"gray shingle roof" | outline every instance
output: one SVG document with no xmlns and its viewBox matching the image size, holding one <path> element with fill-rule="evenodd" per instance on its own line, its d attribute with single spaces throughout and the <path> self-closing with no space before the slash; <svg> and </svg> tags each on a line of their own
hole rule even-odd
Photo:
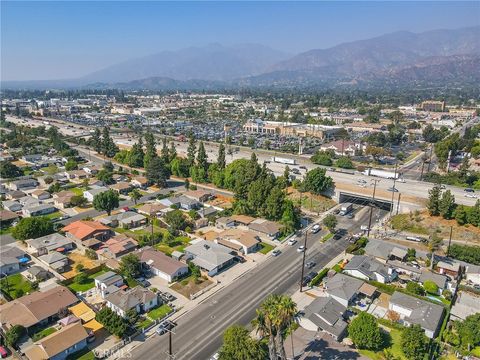
<svg viewBox="0 0 480 360">
<path fill-rule="evenodd" d="M 347 327 L 347 323 L 343 320 L 343 315 L 347 309 L 337 301 L 330 297 L 319 297 L 312 302 L 305 310 L 305 316 L 317 326 L 317 327 L 338 337 L 344 333 Z"/>
<path fill-rule="evenodd" d="M 447 277 L 446 276 L 434 273 L 426 269 L 422 269 L 419 279 L 420 282 L 423 283 L 428 280 L 434 282 L 440 289 L 444 289 L 446 285 L 447 281 Z"/>
<path fill-rule="evenodd" d="M 388 267 L 384 264 L 371 257 L 362 255 L 355 255 L 347 264 L 344 268 L 344 270 L 356 270 L 360 272 L 372 280 L 376 280 L 375 272 L 388 279 L 390 276 L 388 272 Z"/>
<path fill-rule="evenodd" d="M 358 290 L 362 285 L 365 282 L 363 281 L 344 274 L 338 273 L 324 283 L 328 294 L 335 296 L 348 301 L 358 292 Z"/>
</svg>

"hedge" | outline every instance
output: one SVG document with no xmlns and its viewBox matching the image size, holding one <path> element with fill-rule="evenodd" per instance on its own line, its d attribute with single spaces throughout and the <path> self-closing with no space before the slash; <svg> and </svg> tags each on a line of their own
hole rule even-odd
<svg viewBox="0 0 480 360">
<path fill-rule="evenodd" d="M 319 284 L 327 274 L 329 270 L 329 268 L 325 268 L 321 271 L 320 271 L 318 275 L 314 277 L 310 283 L 310 286 L 315 286 Z"/>
</svg>

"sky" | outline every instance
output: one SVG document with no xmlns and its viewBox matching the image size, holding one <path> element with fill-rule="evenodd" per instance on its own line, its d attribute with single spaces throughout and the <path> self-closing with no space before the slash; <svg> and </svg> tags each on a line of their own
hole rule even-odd
<svg viewBox="0 0 480 360">
<path fill-rule="evenodd" d="M 480 2 L 444 1 L 440 2 L 428 1 L 421 2 L 407 1 L 365 2 L 361 1 L 311 2 L 242 2 L 226 1 L 222 2 L 100 1 L 93 2 L 81 1 L 45 2 L 7 1 L 1 0 L 1 80 L 38 80 L 75 78 L 125 60 L 155 53 L 164 50 L 174 50 L 192 46 L 201 46 L 211 43 L 229 45 L 243 43 L 258 43 L 294 54 L 315 48 L 326 48 L 345 42 L 368 38 L 400 30 L 419 32 L 442 28 L 456 28 L 480 25 Z"/>
</svg>

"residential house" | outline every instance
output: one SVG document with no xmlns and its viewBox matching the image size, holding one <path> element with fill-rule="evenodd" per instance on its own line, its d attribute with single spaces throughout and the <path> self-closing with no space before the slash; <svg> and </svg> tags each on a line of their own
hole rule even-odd
<svg viewBox="0 0 480 360">
<path fill-rule="evenodd" d="M 25 217 L 40 216 L 50 214 L 57 211 L 57 210 L 53 205 L 49 204 L 39 204 L 41 205 L 36 205 L 22 208 L 22 213 Z"/>
<path fill-rule="evenodd" d="M 109 188 L 99 186 L 101 187 L 94 187 L 90 189 L 83 192 L 83 197 L 87 199 L 89 202 L 93 202 L 95 195 L 105 192 L 109 190 Z"/>
<path fill-rule="evenodd" d="M 240 215 L 240 214 L 238 215 L 233 215 L 232 214 L 231 219 L 234 220 L 236 225 L 240 225 L 247 226 L 251 224 L 252 222 L 256 220 L 256 218 L 250 216 L 244 215 Z"/>
<path fill-rule="evenodd" d="M 94 278 L 95 286 L 100 292 L 102 297 L 103 298 L 112 293 L 119 290 L 123 286 L 124 282 L 123 278 L 119 275 L 113 271 L 109 271 L 105 273 L 98 276 Z"/>
<path fill-rule="evenodd" d="M 30 239 L 25 241 L 27 247 L 27 251 L 31 254 L 35 256 L 39 256 L 47 254 L 52 251 L 61 252 L 71 250 L 73 249 L 74 245 L 72 240 L 58 233 L 55 233 L 48 235 L 34 239 Z"/>
<path fill-rule="evenodd" d="M 411 280 L 411 278 L 415 278 L 417 279 L 420 277 L 421 273 L 421 269 L 419 269 L 419 268 L 404 262 L 396 260 L 387 260 L 386 265 L 396 271 L 400 278 L 404 278 L 406 280 Z"/>
<path fill-rule="evenodd" d="M 30 154 L 32 155 L 27 155 L 21 156 L 21 160 L 29 165 L 34 165 L 41 161 L 43 158 L 44 157 L 40 154 Z"/>
<path fill-rule="evenodd" d="M 208 218 L 215 215 L 218 211 L 215 207 L 211 206 L 205 206 L 197 211 L 197 212 L 201 219 L 202 218 Z"/>
<path fill-rule="evenodd" d="M 21 211 L 23 207 L 24 206 L 17 201 L 11 200 L 6 200 L 2 202 L 3 208 L 8 211 L 13 212 L 13 213 Z"/>
<path fill-rule="evenodd" d="M 120 257 L 134 250 L 138 247 L 138 242 L 135 240 L 123 234 L 121 234 L 113 237 L 101 244 L 99 248 L 96 252 L 100 259 L 115 259 Z"/>
<path fill-rule="evenodd" d="M 202 203 L 206 202 L 214 197 L 212 193 L 210 191 L 198 189 L 197 190 L 193 190 L 187 191 L 183 194 L 186 196 L 197 201 Z"/>
<path fill-rule="evenodd" d="M 170 207 L 175 206 L 186 211 L 198 209 L 202 206 L 201 205 L 198 201 L 182 195 L 178 195 L 180 196 L 174 196 L 159 200 L 159 202 L 167 207 Z"/>
<path fill-rule="evenodd" d="M 71 207 L 72 205 L 71 201 L 74 196 L 76 196 L 74 192 L 68 191 L 61 191 L 61 192 L 54 194 L 53 198 L 54 200 L 54 205 L 58 208 L 64 209 L 67 208 Z"/>
<path fill-rule="evenodd" d="M 0 275 L 9 275 L 18 271 L 21 269 L 21 265 L 27 263 L 30 259 L 26 255 L 24 251 L 17 247 L 13 245 L 5 245 L 0 248 Z"/>
<path fill-rule="evenodd" d="M 48 191 L 39 189 L 34 191 L 30 194 L 36 199 L 41 200 L 45 200 L 51 197 L 51 195 Z"/>
<path fill-rule="evenodd" d="M 105 217 L 99 220 L 103 224 L 112 227 L 121 227 L 127 229 L 136 228 L 147 224 L 147 218 L 143 215 L 133 211 L 124 211 L 126 212 L 121 212 L 117 214 Z"/>
<path fill-rule="evenodd" d="M 371 280 L 383 283 L 388 283 L 395 279 L 397 275 L 395 271 L 386 265 L 376 260 L 375 258 L 363 255 L 356 255 L 344 266 L 344 273 L 365 280 Z"/>
<path fill-rule="evenodd" d="M 20 180 L 12 181 L 8 183 L 7 187 L 11 190 L 15 191 L 32 189 L 37 188 L 38 184 L 37 180 L 33 179 L 22 179 Z"/>
<path fill-rule="evenodd" d="M 42 203 L 41 201 L 31 196 L 24 196 L 26 197 L 19 198 L 17 201 L 24 207 L 31 207 L 39 205 Z"/>
<path fill-rule="evenodd" d="M 59 273 L 65 272 L 67 269 L 69 263 L 69 259 L 63 254 L 58 252 L 50 252 L 50 253 L 38 257 L 38 261 L 39 260 L 43 263 L 48 266 L 52 269 Z"/>
<path fill-rule="evenodd" d="M 191 259 L 192 262 L 208 273 L 209 276 L 213 276 L 234 263 L 236 257 L 231 254 L 232 250 L 226 247 L 209 241 L 202 240 L 192 245 L 191 245 L 184 249 L 186 260 Z"/>
<path fill-rule="evenodd" d="M 58 318 L 59 314 L 66 313 L 66 309 L 80 300 L 67 288 L 59 285 L 44 291 L 37 291 L 1 305 L 0 306 L 0 313 L 1 325 L 4 330 L 10 329 L 13 325 L 20 325 L 28 329 L 38 324 L 45 324 L 54 319 Z"/>
<path fill-rule="evenodd" d="M 480 266 L 476 265 L 469 264 L 466 266 L 465 273 L 465 277 L 467 282 L 472 283 L 476 285 L 480 285 Z"/>
<path fill-rule="evenodd" d="M 0 227 L 2 228 L 6 227 L 11 226 L 13 222 L 19 218 L 19 215 L 14 212 L 7 209 L 8 210 L 0 210 Z"/>
<path fill-rule="evenodd" d="M 330 296 L 341 304 L 346 307 L 350 306 L 353 301 L 356 297 L 360 289 L 364 283 L 364 281 L 337 272 L 334 276 L 326 280 L 324 284 L 325 292 Z"/>
<path fill-rule="evenodd" d="M 422 269 L 421 274 L 418 281 L 423 285 L 426 281 L 431 281 L 437 285 L 438 287 L 438 295 L 440 295 L 441 294 L 443 290 L 447 289 L 448 279 L 446 276 L 434 273 L 426 269 Z"/>
<path fill-rule="evenodd" d="M 144 267 L 151 270 L 152 273 L 156 275 L 169 282 L 171 282 L 187 274 L 189 270 L 187 264 L 174 259 L 166 255 L 165 254 L 150 247 L 146 247 L 139 251 L 138 256 Z"/>
<path fill-rule="evenodd" d="M 132 186 L 130 183 L 126 182 L 118 182 L 118 183 L 111 185 L 110 188 L 114 190 L 118 193 L 124 195 L 128 195 L 132 188 Z"/>
<path fill-rule="evenodd" d="M 143 214 L 147 216 L 158 217 L 162 210 L 166 209 L 167 207 L 166 206 L 159 203 L 147 203 L 137 208 L 138 213 Z"/>
<path fill-rule="evenodd" d="M 81 169 L 84 170 L 89 176 L 93 176 L 97 174 L 101 169 L 101 167 L 96 165 L 91 164 L 86 166 L 85 166 Z"/>
<path fill-rule="evenodd" d="M 372 239 L 368 241 L 367 245 L 365 247 L 365 254 L 374 257 L 378 260 L 385 263 L 389 260 L 405 261 L 407 253 L 407 248 L 400 245 Z"/>
<path fill-rule="evenodd" d="M 225 230 L 219 234 L 218 233 L 218 238 L 214 240 L 217 243 L 244 254 L 248 254 L 256 251 L 259 247 L 260 242 L 258 235 L 251 231 L 247 230 L 243 230 L 236 228 L 238 229 L 231 229 Z"/>
<path fill-rule="evenodd" d="M 16 200 L 26 196 L 26 195 L 23 191 L 17 190 L 13 190 L 15 191 L 10 191 L 6 193 L 6 198 L 10 200 Z"/>
<path fill-rule="evenodd" d="M 437 272 L 448 276 L 454 279 L 458 279 L 461 269 L 461 264 L 458 262 L 454 260 L 446 258 L 442 259 L 444 260 L 438 262 L 435 268 Z"/>
<path fill-rule="evenodd" d="M 131 184 L 135 187 L 145 189 L 148 187 L 149 183 L 148 179 L 145 177 L 141 176 L 137 176 L 131 180 Z"/>
<path fill-rule="evenodd" d="M 401 321 L 407 326 L 414 324 L 420 325 L 425 331 L 426 336 L 432 339 L 436 337 L 440 328 L 443 319 L 444 311 L 444 307 L 419 298 L 396 291 L 393 294 L 390 299 L 389 306 L 389 310 L 394 311 L 399 314 Z"/>
<path fill-rule="evenodd" d="M 251 222 L 248 226 L 249 229 L 256 232 L 261 235 L 265 235 L 272 239 L 276 239 L 280 235 L 280 231 L 282 227 L 280 224 L 275 222 L 263 219 L 255 219 L 255 220 Z"/>
<path fill-rule="evenodd" d="M 121 174 L 114 174 L 113 173 L 112 178 L 115 182 L 121 182 L 126 181 L 128 180 L 128 176 Z"/>
<path fill-rule="evenodd" d="M 57 331 L 37 341 L 31 346 L 25 350 L 26 357 L 30 360 L 42 360 L 46 359 L 55 360 L 64 360 L 72 354 L 79 352 L 87 347 L 87 342 L 88 334 L 81 322 L 75 322 L 61 328 Z"/>
<path fill-rule="evenodd" d="M 52 274 L 48 271 L 41 267 L 36 265 L 30 267 L 25 270 L 25 275 L 28 280 L 32 282 L 39 282 L 47 280 L 52 277 Z"/>
<path fill-rule="evenodd" d="M 129 289 L 125 291 L 118 291 L 108 295 L 105 299 L 109 308 L 122 317 L 126 317 L 127 312 L 132 309 L 135 309 L 139 313 L 147 312 L 159 305 L 158 295 L 147 289 L 137 286 L 137 287 Z"/>
<path fill-rule="evenodd" d="M 80 241 L 82 243 L 90 239 L 95 239 L 101 241 L 105 241 L 113 235 L 113 231 L 108 227 L 100 223 L 95 221 L 80 220 L 71 223 L 64 227 L 61 231 L 65 232 L 66 236 L 76 241 Z"/>
<path fill-rule="evenodd" d="M 217 228 L 226 229 L 232 228 L 235 227 L 235 220 L 234 220 L 230 217 L 221 217 L 217 219 L 215 223 Z"/>
<path fill-rule="evenodd" d="M 460 291 L 457 295 L 455 302 L 451 309 L 450 313 L 452 320 L 457 320 L 464 321 L 468 316 L 473 315 L 480 312 L 480 296 L 469 292 L 464 291 Z"/>
<path fill-rule="evenodd" d="M 305 309 L 305 316 L 301 319 L 300 323 L 306 330 L 315 331 L 321 330 L 329 334 L 337 341 L 341 341 L 346 334 L 347 327 L 346 316 L 347 308 L 332 297 L 318 297 L 309 305 Z"/>
<path fill-rule="evenodd" d="M 85 179 L 89 177 L 89 175 L 86 171 L 82 170 L 73 170 L 65 172 L 65 176 L 70 180 L 81 180 Z"/>
</svg>

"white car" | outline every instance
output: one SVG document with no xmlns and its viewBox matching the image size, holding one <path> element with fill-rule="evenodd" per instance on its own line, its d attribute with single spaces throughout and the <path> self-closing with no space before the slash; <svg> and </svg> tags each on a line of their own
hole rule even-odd
<svg viewBox="0 0 480 360">
<path fill-rule="evenodd" d="M 476 198 L 478 197 L 474 194 L 470 193 L 466 193 L 465 196 L 465 197 L 470 198 Z"/>
<path fill-rule="evenodd" d="M 297 243 L 297 240 L 293 238 L 291 239 L 286 243 L 291 246 L 292 246 Z"/>
<path fill-rule="evenodd" d="M 312 227 L 311 232 L 315 234 L 316 233 L 320 231 L 321 229 L 320 225 L 316 224 Z"/>
<path fill-rule="evenodd" d="M 305 247 L 306 246 L 302 245 L 297 248 L 297 252 L 304 252 L 305 251 Z"/>
<path fill-rule="evenodd" d="M 277 249 L 276 249 L 272 251 L 272 256 L 276 257 L 280 255 L 281 253 L 281 251 Z"/>
<path fill-rule="evenodd" d="M 368 225 L 361 225 L 361 230 L 364 231 L 368 231 L 369 229 Z"/>
</svg>

